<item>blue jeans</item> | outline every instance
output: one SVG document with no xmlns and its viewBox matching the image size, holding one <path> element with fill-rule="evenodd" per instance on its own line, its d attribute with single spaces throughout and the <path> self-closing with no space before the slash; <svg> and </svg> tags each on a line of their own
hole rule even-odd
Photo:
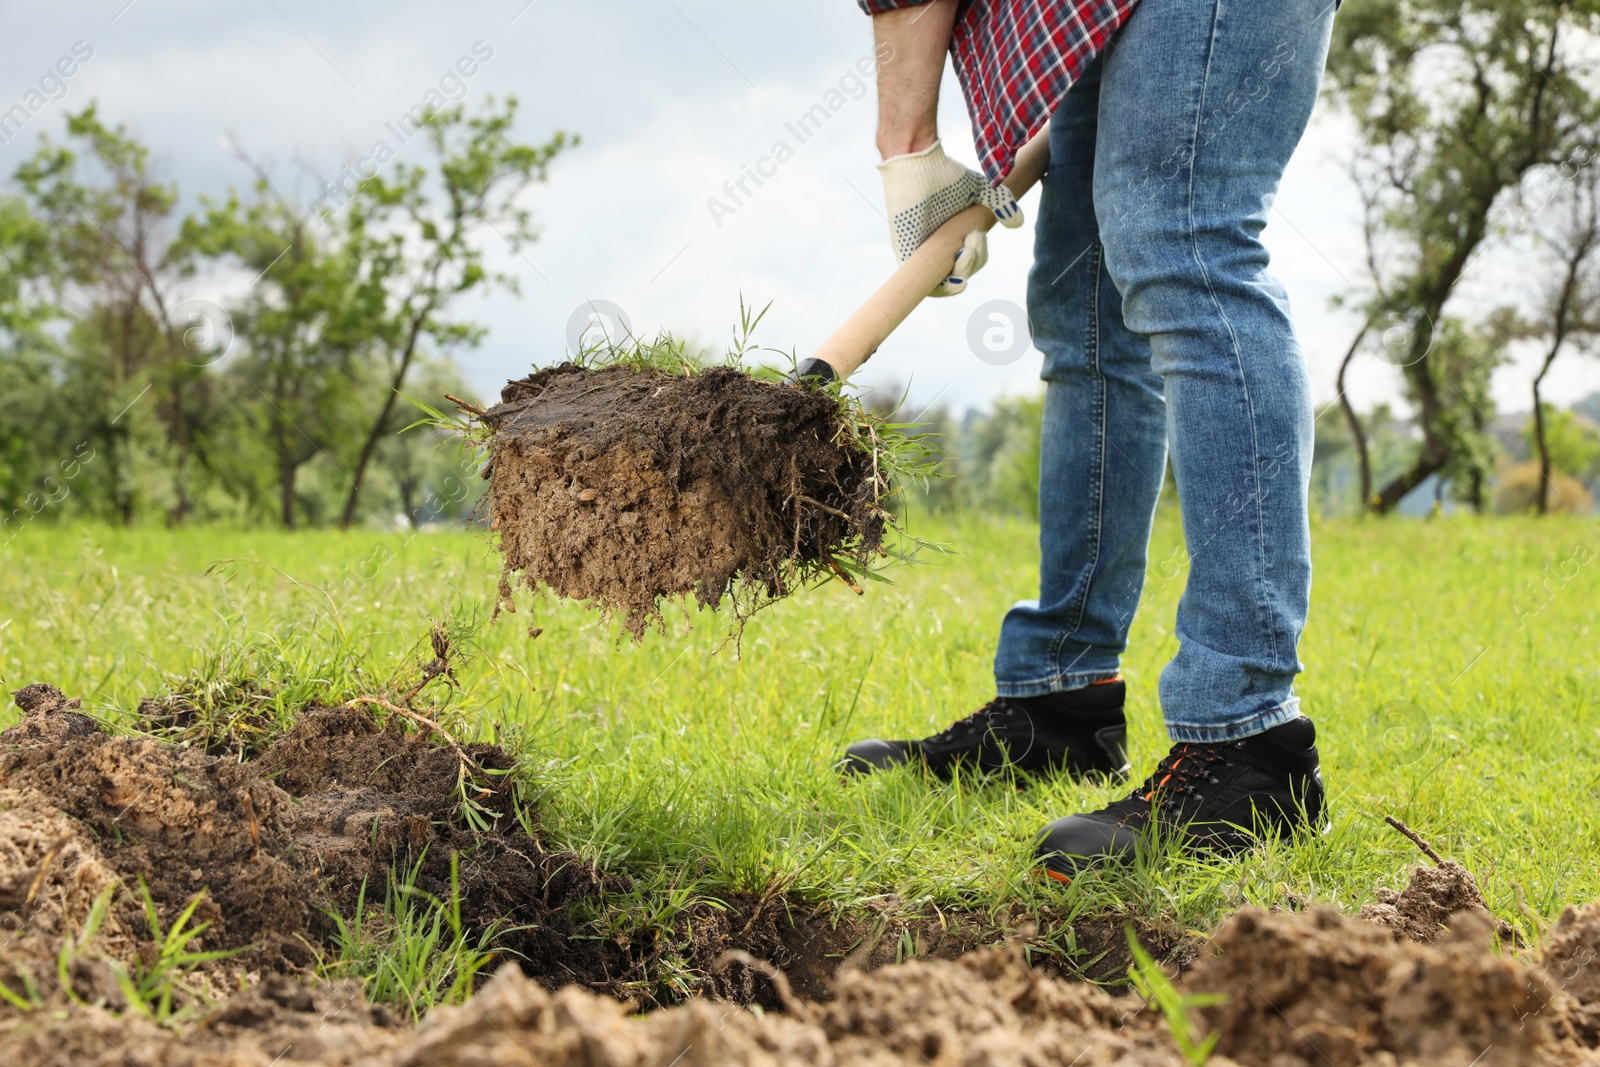
<svg viewBox="0 0 1600 1067">
<path fill-rule="evenodd" d="M 1042 560 L 1039 598 L 1019 603 L 1004 618 L 995 666 L 998 693 L 1018 698 L 1066 690 L 1115 676 L 1144 583 L 1149 535 L 1170 445 L 1191 568 L 1175 621 L 1180 650 L 1161 675 L 1159 697 L 1173 741 L 1227 741 L 1262 732 L 1296 717 L 1297 644 L 1306 619 L 1311 577 L 1308 508 L 1312 423 L 1308 382 L 1283 287 L 1268 272 L 1268 254 L 1260 238 L 1285 167 L 1304 131 L 1319 89 L 1333 18 L 1333 0 L 1142 0 L 1108 51 L 1070 92 L 1051 119 L 1051 164 L 1043 182 L 1028 300 L 1034 343 L 1043 353 L 1045 383 L 1040 486 Z"/>
</svg>

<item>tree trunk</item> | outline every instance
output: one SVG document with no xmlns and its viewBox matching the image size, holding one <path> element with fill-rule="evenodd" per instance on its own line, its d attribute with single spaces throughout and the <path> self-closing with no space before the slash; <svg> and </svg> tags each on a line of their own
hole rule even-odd
<svg viewBox="0 0 1600 1067">
<path fill-rule="evenodd" d="M 1431 346 L 1431 335 L 1428 339 L 1418 338 L 1412 343 L 1423 350 L 1406 369 L 1417 396 L 1419 409 L 1417 422 L 1423 431 L 1424 441 L 1411 467 L 1388 482 L 1373 498 L 1373 510 L 1380 514 L 1387 514 L 1397 507 L 1404 497 L 1446 466 L 1450 458 L 1447 445 L 1438 435 L 1437 427 L 1444 412 L 1428 363 L 1427 351 Z"/>
<path fill-rule="evenodd" d="M 286 529 L 294 529 L 296 524 L 295 507 L 295 494 L 296 466 L 283 438 L 281 428 L 276 433 L 277 439 L 281 517 L 282 526 Z"/>
<path fill-rule="evenodd" d="M 380 412 L 366 438 L 353 474 L 340 522 L 340 529 L 348 529 L 354 522 L 359 497 L 364 481 L 365 472 L 375 452 L 415 354 L 423 325 L 432 308 L 423 308 L 413 319 L 406 344 Z"/>
<path fill-rule="evenodd" d="M 181 526 L 194 507 L 189 495 L 188 474 L 190 455 L 190 432 L 187 412 L 184 402 L 184 384 L 181 371 L 174 367 L 174 379 L 172 393 L 173 422 L 171 438 L 177 452 L 174 478 L 176 501 L 169 513 L 169 525 Z"/>
<path fill-rule="evenodd" d="M 1368 320 L 1352 341 L 1340 364 L 1336 384 L 1339 400 L 1356 449 L 1359 467 L 1360 511 L 1367 511 L 1372 505 L 1372 483 L 1368 442 L 1360 418 L 1348 396 L 1346 384 L 1347 371 L 1372 325 Z"/>
<path fill-rule="evenodd" d="M 272 422 L 273 438 L 277 461 L 280 498 L 280 518 L 284 529 L 294 529 L 296 524 L 295 503 L 295 486 L 298 465 L 290 444 L 288 419 L 283 410 L 285 386 L 284 377 L 281 367 L 274 380 L 274 397 L 269 401 L 273 407 Z"/>
<path fill-rule="evenodd" d="M 1542 516 L 1548 514 L 1551 479 L 1551 465 L 1547 437 L 1546 423 L 1541 396 L 1542 379 L 1549 365 L 1548 360 L 1541 371 L 1534 379 L 1532 388 L 1535 437 L 1539 460 L 1539 473 L 1536 502 L 1536 512 Z"/>
</svg>

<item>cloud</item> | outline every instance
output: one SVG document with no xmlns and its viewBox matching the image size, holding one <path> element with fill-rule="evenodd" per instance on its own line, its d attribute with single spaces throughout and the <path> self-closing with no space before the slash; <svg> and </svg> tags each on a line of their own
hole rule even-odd
<svg viewBox="0 0 1600 1067">
<path fill-rule="evenodd" d="M 559 128 L 581 133 L 583 144 L 556 161 L 551 181 L 528 195 L 544 236 L 518 259 L 489 237 L 494 259 L 523 279 L 523 296 L 491 296 L 470 309 L 491 328 L 485 347 L 463 357 L 470 379 L 482 393 L 562 355 L 567 319 L 585 299 L 610 299 L 625 308 L 638 331 L 671 330 L 711 345 L 726 342 L 742 296 L 773 308 L 756 340 L 805 356 L 893 269 L 873 152 L 874 98 L 842 82 L 872 49 L 869 23 L 852 4 L 750 6 L 728 0 L 621 0 L 609 3 L 503 0 L 476 5 L 275 0 L 275 5 L 217 5 L 198 0 L 99 0 L 89 5 L 34 5 L 11 14 L 0 47 L 0 100 L 25 91 L 38 72 L 78 39 L 92 43 L 96 58 L 73 79 L 70 98 L 30 123 L 28 135 L 0 148 L 0 168 L 14 168 L 43 129 L 59 138 L 61 109 L 98 98 L 106 115 L 145 139 L 190 199 L 249 179 L 218 138 L 231 133 L 250 153 L 274 159 L 287 181 L 296 158 L 326 176 L 367 154 L 387 123 L 413 103 L 478 39 L 494 49 L 494 58 L 466 83 L 465 103 L 514 92 L 524 101 L 522 135 L 536 140 Z M 1348 125 L 1322 117 L 1292 164 L 1265 236 L 1295 308 L 1320 404 L 1334 399 L 1333 378 L 1355 322 L 1327 301 L 1362 271 L 1357 203 L 1337 164 L 1351 144 Z M 966 347 L 967 320 L 985 300 L 1023 301 L 1032 232 L 995 231 L 989 264 L 962 297 L 926 302 L 858 375 L 864 385 L 910 381 L 913 404 L 937 398 L 957 409 L 1037 387 L 1038 353 L 1001 368 L 985 364 Z M 793 151 L 718 224 L 706 204 L 768 157 L 779 140 Z M 947 76 L 940 115 L 947 149 L 971 163 L 971 138 L 954 79 Z M 1364 359 L 1353 392 L 1361 405 L 1396 394 L 1393 370 Z M 789 127 L 832 91 L 843 101 L 802 144 Z M 1525 376 L 1519 366 L 1496 377 L 1496 398 L 1509 407 L 1524 406 Z M 1596 375 L 1573 362 L 1568 388 L 1594 387 Z M 297 191 L 311 199 L 316 185 L 306 177 Z"/>
</svg>

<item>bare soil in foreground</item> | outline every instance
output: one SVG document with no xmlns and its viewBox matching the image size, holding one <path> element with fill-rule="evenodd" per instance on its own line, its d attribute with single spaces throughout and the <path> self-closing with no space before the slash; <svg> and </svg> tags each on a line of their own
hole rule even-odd
<svg viewBox="0 0 1600 1067">
<path fill-rule="evenodd" d="M 0 1062 L 51 1065 L 489 1064 L 634 1065 L 763 1064 L 1184 1065 L 1172 1024 L 1155 1006 L 1026 966 L 1020 946 L 983 946 L 996 935 L 975 923 L 915 931 L 934 957 L 893 964 L 893 948 L 860 949 L 861 929 L 775 900 L 736 898 L 686 919 L 679 948 L 700 980 L 695 995 L 678 1004 L 643 980 L 654 945 L 593 938 L 585 918 L 626 885 L 541 842 L 539 827 L 510 818 L 512 781 L 510 756 L 487 744 L 461 749 L 401 712 L 375 719 L 366 705 L 309 709 L 286 733 L 258 746 L 176 745 L 150 737 L 110 735 L 55 689 L 36 685 L 16 694 L 25 718 L 0 736 L 0 983 L 38 1008 L 0 1007 Z M 1568 910 L 1537 946 L 1519 946 L 1490 917 L 1470 873 L 1449 862 L 1419 867 L 1404 894 L 1386 894 L 1360 914 L 1239 912 L 1199 946 L 1155 939 L 1156 952 L 1187 961 L 1176 994 L 1220 994 L 1221 1002 L 1187 1009 L 1193 1032 L 1218 1034 L 1212 1065 L 1270 1066 L 1600 1064 L 1600 903 Z M 364 880 L 370 901 L 395 868 L 420 863 L 417 886 L 442 897 L 450 893 L 450 854 L 457 855 L 463 922 L 492 935 L 506 962 L 463 1006 L 436 1009 L 418 1026 L 363 998 L 358 982 L 317 980 L 315 958 L 331 944 L 330 911 L 352 916 Z M 201 892 L 202 948 L 243 950 L 192 975 L 193 1023 L 164 1027 L 129 1010 L 110 962 L 132 971 L 159 951 L 136 886 L 144 884 L 164 929 Z M 92 942 L 76 944 L 98 898 L 114 901 Z M 460 817 L 463 779 L 488 822 L 470 830 Z M 1109 949 L 1122 931 L 1110 923 L 1094 934 Z M 151 723 L 171 722 L 171 704 L 150 706 Z"/>
<path fill-rule="evenodd" d="M 857 445 L 842 419 L 839 399 L 807 387 L 762 382 L 736 369 L 721 366 L 687 376 L 625 365 L 594 369 L 567 363 L 509 383 L 483 420 L 493 434 L 490 444 L 491 525 L 505 559 L 500 602 L 509 604 L 514 574 L 528 587 L 590 602 L 619 618 L 637 640 L 660 615 L 662 599 L 692 596 L 701 606 L 715 606 L 731 594 L 737 612 L 788 594 L 798 576 L 838 558 L 865 561 L 882 543 L 885 521 L 878 503 L 886 488 L 871 451 Z"/>
</svg>

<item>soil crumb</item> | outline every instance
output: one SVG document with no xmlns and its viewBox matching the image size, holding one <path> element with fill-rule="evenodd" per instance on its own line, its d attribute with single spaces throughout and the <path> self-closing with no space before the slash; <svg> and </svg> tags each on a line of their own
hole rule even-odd
<svg viewBox="0 0 1600 1067">
<path fill-rule="evenodd" d="M 493 433 L 489 468 L 491 523 L 505 561 L 500 600 L 509 605 L 513 574 L 530 589 L 546 588 L 560 597 L 589 601 L 621 622 L 637 641 L 652 622 L 660 622 L 662 599 L 691 596 L 702 606 L 715 607 L 732 594 L 736 616 L 786 594 L 809 573 L 827 572 L 836 556 L 864 562 L 881 547 L 885 518 L 879 503 L 886 487 L 870 452 L 856 445 L 835 397 L 803 386 L 762 382 L 734 368 L 720 367 L 685 376 L 625 365 L 592 370 L 569 362 L 508 384 L 483 421 Z"/>
</svg>

